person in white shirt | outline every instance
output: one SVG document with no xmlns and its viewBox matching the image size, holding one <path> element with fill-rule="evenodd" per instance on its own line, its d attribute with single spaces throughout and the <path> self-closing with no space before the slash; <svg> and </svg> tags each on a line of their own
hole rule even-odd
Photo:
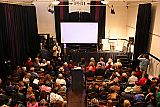
<svg viewBox="0 0 160 107">
<path fill-rule="evenodd" d="M 130 76 L 128 80 L 129 84 L 135 84 L 138 80 L 139 79 L 135 76 L 136 74 L 133 70 L 131 77 Z"/>
<path fill-rule="evenodd" d="M 104 59 L 103 57 L 100 57 L 100 60 L 97 64 L 97 66 L 101 66 L 103 70 L 105 68 L 105 64 Z"/>
<path fill-rule="evenodd" d="M 66 87 L 66 83 L 65 79 L 64 79 L 62 74 L 59 74 L 57 80 L 56 78 L 56 83 L 57 83 L 61 85 L 65 85 Z"/>
</svg>

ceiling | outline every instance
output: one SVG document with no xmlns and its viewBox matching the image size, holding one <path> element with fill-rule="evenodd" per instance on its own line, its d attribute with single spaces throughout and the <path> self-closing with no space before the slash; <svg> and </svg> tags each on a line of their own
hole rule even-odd
<svg viewBox="0 0 160 107">
<path fill-rule="evenodd" d="M 130 5 L 136 5 L 142 3 L 160 3 L 160 0 L 105 0 L 110 2 L 109 3 L 109 4 L 118 5 L 127 5 L 125 4 Z M 34 2 L 51 2 L 55 0 L 0 0 L 0 2 L 11 3 L 17 4 L 20 3 L 26 4 L 24 3 L 30 3 L 30 4 Z M 82 0 L 72 0 L 75 1 L 84 1 Z M 93 1 L 98 1 L 96 0 L 92 0 Z M 88 0 L 88 1 L 92 1 L 90 0 Z M 100 1 L 101 1 L 103 0 L 98 0 Z M 66 0 L 61 0 L 64 1 Z"/>
</svg>

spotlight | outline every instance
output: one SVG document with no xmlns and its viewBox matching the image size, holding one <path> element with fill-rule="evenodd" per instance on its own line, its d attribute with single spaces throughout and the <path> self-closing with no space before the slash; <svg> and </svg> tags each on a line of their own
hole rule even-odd
<svg viewBox="0 0 160 107">
<path fill-rule="evenodd" d="M 56 0 L 52 2 L 53 5 L 57 5 L 61 2 Z"/>
<path fill-rule="evenodd" d="M 102 0 L 101 3 L 104 4 L 108 4 L 110 2 L 106 0 Z"/>
<path fill-rule="evenodd" d="M 115 14 L 115 11 L 112 4 L 111 10 L 111 14 Z"/>
</svg>

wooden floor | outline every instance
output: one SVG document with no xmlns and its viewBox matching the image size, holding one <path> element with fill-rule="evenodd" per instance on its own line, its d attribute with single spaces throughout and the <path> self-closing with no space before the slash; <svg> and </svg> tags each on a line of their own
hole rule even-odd
<svg viewBox="0 0 160 107">
<path fill-rule="evenodd" d="M 85 107 L 85 90 L 81 91 L 72 91 L 72 90 L 70 87 L 68 94 L 68 107 Z"/>
</svg>

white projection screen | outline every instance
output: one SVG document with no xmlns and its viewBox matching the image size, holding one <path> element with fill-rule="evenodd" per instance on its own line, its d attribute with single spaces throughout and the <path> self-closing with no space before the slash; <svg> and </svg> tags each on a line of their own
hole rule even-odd
<svg viewBox="0 0 160 107">
<path fill-rule="evenodd" d="M 76 43 L 80 44 L 81 43 L 97 43 L 98 39 L 98 23 L 96 22 L 61 22 L 60 27 L 61 25 L 61 43 Z"/>
</svg>

